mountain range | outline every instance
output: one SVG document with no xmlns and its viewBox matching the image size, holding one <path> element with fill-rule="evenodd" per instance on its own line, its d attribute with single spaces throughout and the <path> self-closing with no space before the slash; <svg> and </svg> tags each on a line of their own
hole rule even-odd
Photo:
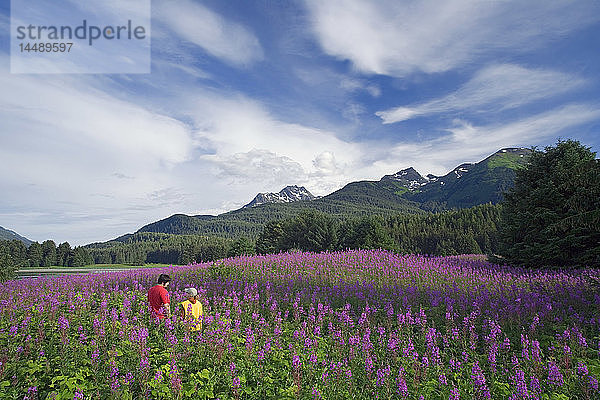
<svg viewBox="0 0 600 400">
<path fill-rule="evenodd" d="M 497 203 L 502 200 L 502 193 L 513 186 L 515 170 L 525 165 L 531 150 L 524 148 L 504 148 L 477 163 L 462 163 L 444 176 L 429 175 L 423 176 L 412 167 L 384 176 L 378 181 L 363 180 L 349 183 L 342 188 L 326 196 L 317 197 L 301 186 L 287 186 L 277 193 L 258 193 L 251 202 L 239 209 L 218 215 L 195 215 L 175 214 L 162 220 L 145 225 L 135 233 L 152 232 L 174 234 L 189 234 L 212 235 L 231 238 L 243 236 L 254 238 L 259 235 L 265 223 L 295 216 L 304 209 L 314 209 L 341 218 L 347 218 L 374 215 L 388 216 L 400 213 L 416 214 L 425 212 L 464 208 L 487 203 Z M 0 239 L 9 240 L 18 239 L 29 245 L 32 241 L 0 226 Z M 133 234 L 127 234 L 113 240 L 119 243 L 128 240 Z"/>
<path fill-rule="evenodd" d="M 502 198 L 502 193 L 513 185 L 516 169 L 524 165 L 531 151 L 526 148 L 505 148 L 476 163 L 465 163 L 458 166 L 444 176 L 428 175 L 424 177 L 411 167 L 383 177 L 377 181 L 359 181 L 349 183 L 342 188 L 328 195 L 317 198 L 302 186 L 288 186 L 278 193 L 260 193 L 249 203 L 242 208 L 215 216 L 211 215 L 198 215 L 192 216 L 177 214 L 142 227 L 137 232 L 153 232 L 177 234 L 198 234 L 231 237 L 247 236 L 256 237 L 261 231 L 264 224 L 272 220 L 287 218 L 295 215 L 304 209 L 314 209 L 342 218 L 376 214 L 384 216 L 401 213 L 419 213 L 469 207 L 487 203 L 498 203 Z M 130 235 L 126 235 L 116 240 L 125 240 Z"/>
</svg>

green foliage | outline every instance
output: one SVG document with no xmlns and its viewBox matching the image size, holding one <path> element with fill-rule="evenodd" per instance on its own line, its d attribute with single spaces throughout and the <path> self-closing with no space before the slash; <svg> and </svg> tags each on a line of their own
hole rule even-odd
<svg viewBox="0 0 600 400">
<path fill-rule="evenodd" d="M 41 266 L 42 264 L 43 252 L 42 246 L 37 242 L 33 242 L 29 247 L 28 249 L 27 256 L 29 260 L 29 266 Z"/>
<path fill-rule="evenodd" d="M 255 247 L 254 243 L 245 237 L 240 237 L 233 242 L 229 248 L 227 252 L 227 257 L 232 257 L 244 255 L 252 255 L 256 253 Z"/>
<path fill-rule="evenodd" d="M 42 257 L 40 265 L 45 267 L 52 266 L 57 264 L 57 251 L 56 246 L 54 241 L 50 240 L 47 240 L 42 243 Z"/>
<path fill-rule="evenodd" d="M 531 267 L 600 267 L 600 175 L 600 164 L 591 150 L 574 140 L 558 141 L 556 146 L 545 147 L 545 151 L 534 151 L 526 168 L 518 171 L 514 188 L 505 195 L 500 235 L 501 241 L 500 253 L 509 263 Z"/>
<path fill-rule="evenodd" d="M 339 235 L 340 237 L 339 247 L 345 249 L 375 249 L 379 248 L 386 249 L 394 249 L 394 244 L 389 232 L 385 227 L 385 222 L 383 218 L 379 217 L 364 217 L 360 219 L 350 220 L 342 224 Z"/>
<path fill-rule="evenodd" d="M 235 241 L 230 239 L 217 237 L 194 235 L 177 235 L 148 232 L 141 232 L 132 235 L 128 235 L 109 242 L 92 244 L 85 246 L 95 263 L 105 263 L 118 264 L 123 263 L 139 265 L 146 263 L 177 264 L 187 264 L 195 262 L 211 261 L 227 257 L 233 254 L 254 254 L 254 244 L 248 238 L 241 238 Z"/>
<path fill-rule="evenodd" d="M 6 248 L 0 245 L 0 281 L 4 281 L 13 278 L 16 270 L 16 266 L 10 254 Z"/>
<path fill-rule="evenodd" d="M 293 219 L 289 219 L 283 222 L 283 235 L 280 241 L 281 250 L 299 249 L 317 252 L 336 249 L 338 244 L 337 235 L 338 224 L 336 220 L 326 214 L 311 210 L 307 210 L 302 212 Z"/>
<path fill-rule="evenodd" d="M 263 254 L 298 249 L 306 251 L 319 251 L 335 249 L 388 249 L 403 253 L 415 253 L 435 255 L 447 255 L 493 253 L 497 250 L 497 225 L 500 214 L 500 206 L 488 204 L 462 210 L 450 211 L 437 214 L 430 213 L 414 215 L 408 214 L 399 214 L 385 218 L 377 216 L 368 216 L 360 218 L 353 218 L 340 222 L 324 214 L 312 211 L 303 212 L 297 217 L 267 224 L 257 242 L 257 251 Z"/>
<path fill-rule="evenodd" d="M 72 250 L 70 245 L 68 242 L 64 242 L 59 245 L 56 250 L 56 265 L 64 266 L 68 266 L 69 258 L 70 255 Z"/>
<path fill-rule="evenodd" d="M 266 224 L 258 238 L 256 244 L 256 251 L 260 254 L 264 254 L 275 253 L 282 247 L 281 242 L 283 235 L 283 229 L 281 221 L 271 221 Z"/>
<path fill-rule="evenodd" d="M 387 227 L 394 242 L 395 250 L 404 253 L 415 253 L 435 255 L 444 255 L 494 253 L 497 247 L 497 226 L 500 216 L 500 205 L 486 204 L 467 209 L 443 212 L 436 214 L 431 213 L 422 215 L 399 215 L 386 219 Z"/>
<path fill-rule="evenodd" d="M 75 267 L 81 267 L 93 263 L 94 261 L 89 252 L 83 247 L 76 247 L 72 252 L 72 256 L 68 266 Z"/>
</svg>

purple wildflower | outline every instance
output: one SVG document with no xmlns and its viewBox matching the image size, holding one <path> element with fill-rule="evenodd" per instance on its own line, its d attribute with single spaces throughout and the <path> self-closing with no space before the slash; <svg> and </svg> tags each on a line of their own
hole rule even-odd
<svg viewBox="0 0 600 400">
<path fill-rule="evenodd" d="M 562 373 L 561 373 L 559 368 L 557 364 L 553 361 L 550 361 L 548 367 L 548 381 L 549 383 L 557 386 L 562 387 L 564 382 Z"/>
</svg>

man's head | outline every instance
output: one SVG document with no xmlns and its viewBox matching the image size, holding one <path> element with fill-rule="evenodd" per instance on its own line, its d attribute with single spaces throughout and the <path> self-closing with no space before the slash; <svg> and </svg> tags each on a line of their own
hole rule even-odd
<svg viewBox="0 0 600 400">
<path fill-rule="evenodd" d="M 160 285 L 167 286 L 171 279 L 169 275 L 165 274 L 161 274 L 158 278 L 158 284 Z"/>
<path fill-rule="evenodd" d="M 187 288 L 183 291 L 186 293 L 186 297 L 189 299 L 192 298 L 196 298 L 196 297 L 198 294 L 197 289 L 193 288 Z"/>
</svg>

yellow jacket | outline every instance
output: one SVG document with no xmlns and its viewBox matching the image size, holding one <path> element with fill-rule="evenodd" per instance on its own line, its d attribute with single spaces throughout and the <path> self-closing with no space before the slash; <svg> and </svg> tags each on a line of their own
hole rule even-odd
<svg viewBox="0 0 600 400">
<path fill-rule="evenodd" d="M 191 331 L 200 331 L 202 328 L 202 322 L 203 308 L 201 302 L 197 300 L 194 304 L 188 300 L 186 301 L 179 303 L 183 310 L 185 314 L 185 321 Z"/>
</svg>

